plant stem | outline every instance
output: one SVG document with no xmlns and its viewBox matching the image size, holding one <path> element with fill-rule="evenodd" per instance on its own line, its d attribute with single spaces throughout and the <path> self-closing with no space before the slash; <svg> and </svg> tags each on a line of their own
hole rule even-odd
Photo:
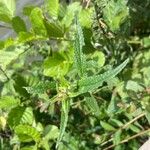
<svg viewBox="0 0 150 150">
<path fill-rule="evenodd" d="M 125 129 L 126 128 L 131 124 L 140 118 L 146 115 L 146 113 L 145 112 L 141 114 L 135 117 L 135 118 L 128 122 L 119 129 Z"/>
<path fill-rule="evenodd" d="M 0 67 L 1 72 L 2 72 L 7 79 L 8 81 L 10 79 L 4 70 Z"/>
<path fill-rule="evenodd" d="M 139 133 L 132 136 L 128 138 L 123 140 L 117 144 L 113 144 L 103 150 L 108 150 L 116 146 L 127 142 L 133 139 L 148 133 L 149 131 L 150 133 L 150 127 L 149 129 L 139 132 Z"/>
<path fill-rule="evenodd" d="M 130 121 L 128 122 L 124 125 L 118 129 L 117 128 L 117 132 L 118 130 L 122 130 L 126 128 L 131 124 L 140 118 L 144 116 L 145 116 L 146 113 L 141 113 L 141 114 L 137 116 Z M 110 139 L 102 143 L 101 146 L 103 146 L 109 143 L 109 142 L 113 141 L 113 138 Z"/>
</svg>

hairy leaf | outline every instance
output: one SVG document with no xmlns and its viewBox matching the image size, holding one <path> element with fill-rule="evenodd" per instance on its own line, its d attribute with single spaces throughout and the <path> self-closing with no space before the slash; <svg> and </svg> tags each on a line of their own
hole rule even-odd
<svg viewBox="0 0 150 150">
<path fill-rule="evenodd" d="M 82 29 L 78 20 L 76 16 L 76 31 L 74 45 L 74 50 L 75 60 L 75 64 L 78 70 L 78 73 L 80 77 L 84 77 L 83 76 L 85 73 L 85 57 L 83 53 L 82 49 L 85 43 L 84 44 L 84 39 Z"/>
<path fill-rule="evenodd" d="M 42 94 L 46 92 L 48 90 L 54 90 L 56 87 L 56 83 L 54 82 L 49 82 L 43 83 L 45 82 L 39 82 L 39 83 L 31 87 L 24 87 L 27 91 L 29 93 L 34 95 L 38 94 L 36 95 L 41 94 Z"/>
<path fill-rule="evenodd" d="M 63 138 L 67 124 L 68 120 L 68 116 L 70 105 L 70 101 L 66 99 L 67 100 L 63 100 L 62 103 L 61 115 L 60 130 L 59 136 L 57 140 L 56 147 L 57 148 L 58 147 L 60 143 Z"/>
<path fill-rule="evenodd" d="M 80 94 L 88 92 L 95 90 L 100 86 L 101 86 L 104 81 L 106 81 L 110 80 L 118 74 L 127 64 L 129 60 L 128 59 L 126 60 L 120 65 L 114 69 L 106 72 L 100 75 L 96 75 L 89 77 L 84 78 L 78 81 L 80 82 L 78 82 L 79 90 L 78 88 L 79 94 Z"/>
</svg>

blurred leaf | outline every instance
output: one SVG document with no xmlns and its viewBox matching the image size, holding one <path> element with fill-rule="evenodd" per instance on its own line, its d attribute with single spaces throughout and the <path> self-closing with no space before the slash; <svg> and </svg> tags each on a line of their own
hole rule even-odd
<svg viewBox="0 0 150 150">
<path fill-rule="evenodd" d="M 69 60 L 66 60 L 64 55 L 66 55 L 62 52 L 63 53 L 59 52 L 61 53 L 57 52 L 54 52 L 52 56 L 48 57 L 44 62 L 44 73 L 46 76 L 57 77 L 61 77 L 65 75 L 68 71 L 70 67 L 70 65 L 68 61 Z"/>
<path fill-rule="evenodd" d="M 90 95 L 91 96 L 86 96 L 85 99 L 85 101 L 87 105 L 90 109 L 92 112 L 93 113 L 98 117 L 99 117 L 101 113 L 100 114 L 100 109 L 96 99 L 95 100 L 94 96 Z"/>
<path fill-rule="evenodd" d="M 99 51 L 95 51 L 92 55 L 91 58 L 96 60 L 98 64 L 98 67 L 102 67 L 105 63 L 105 57 L 104 53 L 103 53 Z"/>
<path fill-rule="evenodd" d="M 6 118 L 2 116 L 0 116 L 0 131 L 1 129 L 4 130 L 6 126 Z"/>
<path fill-rule="evenodd" d="M 65 100 L 62 101 L 61 115 L 60 130 L 59 136 L 57 140 L 56 147 L 57 149 L 59 146 L 59 145 L 63 138 L 67 124 L 68 120 L 68 115 L 70 107 L 70 100 L 65 99 Z"/>
<path fill-rule="evenodd" d="M 126 88 L 127 90 L 131 90 L 135 92 L 140 92 L 144 90 L 145 89 L 136 82 L 131 80 L 130 79 L 127 83 Z"/>
<path fill-rule="evenodd" d="M 12 47 L 9 47 L 6 49 L 0 51 L 0 66 L 4 71 L 8 65 L 14 60 L 18 58 L 19 55 L 25 51 L 25 48 L 22 46 L 19 47 L 18 45 L 18 47 L 14 46 L 10 46 Z M 23 48 L 20 48 L 21 47 Z"/>
<path fill-rule="evenodd" d="M 4 97 L 0 97 L 0 109 L 9 109 L 16 106 L 20 104 L 20 100 L 18 99 L 13 98 L 15 97 L 9 96 L 2 96 Z"/>
<path fill-rule="evenodd" d="M 35 38 L 36 40 L 36 38 L 33 33 L 27 32 L 19 32 L 18 38 L 18 42 L 21 43 L 23 43 L 34 40 Z"/>
<path fill-rule="evenodd" d="M 129 127 L 133 132 L 138 133 L 141 131 L 138 127 L 132 124 L 131 123 Z"/>
<path fill-rule="evenodd" d="M 124 23 L 127 18 L 129 14 L 129 11 L 127 5 L 127 1 L 117 0 L 110 0 L 108 4 L 107 2 L 107 4 L 103 11 L 104 13 L 104 18 L 106 22 L 112 31 L 116 31 L 120 29 L 120 26 Z"/>
<path fill-rule="evenodd" d="M 23 147 L 19 150 L 37 150 L 37 146 L 24 146 L 26 147 Z"/>
<path fill-rule="evenodd" d="M 117 133 L 116 131 L 113 137 L 113 143 L 116 145 L 118 145 L 121 140 L 121 138 L 122 130 L 118 130 Z"/>
<path fill-rule="evenodd" d="M 33 122 L 34 117 L 33 114 L 32 108 L 30 107 L 24 108 L 26 107 L 16 107 L 14 108 L 9 112 L 8 117 L 8 122 L 10 127 L 13 128 L 20 124 L 27 124 L 31 125 Z"/>
<path fill-rule="evenodd" d="M 107 131 L 115 131 L 116 129 L 111 125 L 103 121 L 100 121 L 101 126 Z"/>
<path fill-rule="evenodd" d="M 119 120 L 115 119 L 111 119 L 110 121 L 112 125 L 119 127 L 122 127 L 124 124 Z"/>
<path fill-rule="evenodd" d="M 64 30 L 61 26 L 60 26 L 58 22 L 57 21 L 57 25 L 55 21 L 55 23 L 53 22 L 47 21 L 49 20 L 44 20 L 44 24 L 47 31 L 47 33 L 49 37 L 62 37 L 63 39 L 64 33 L 63 29 Z"/>
<path fill-rule="evenodd" d="M 50 15 L 50 16 L 58 18 L 56 17 L 58 17 L 59 7 L 59 0 L 45 0 L 45 4 Z"/>
<path fill-rule="evenodd" d="M 30 15 L 32 11 L 35 7 L 36 6 L 31 6 L 33 5 L 29 6 L 25 6 L 23 9 L 23 14 L 27 16 L 31 16 Z"/>
<path fill-rule="evenodd" d="M 12 25 L 15 32 L 18 33 L 23 31 L 26 32 L 27 31 L 25 23 L 23 20 L 24 19 L 21 19 L 18 15 L 16 18 L 15 16 L 12 20 Z"/>
<path fill-rule="evenodd" d="M 80 13 L 79 14 L 79 20 L 81 24 L 81 26 L 88 28 L 91 28 L 92 24 L 92 14 L 93 16 L 92 12 L 93 14 L 93 9 L 92 8 L 90 9 L 82 9 Z"/>
<path fill-rule="evenodd" d="M 15 8 L 15 4 L 16 6 L 15 0 L 0 0 L 0 20 L 6 22 L 10 23 L 12 18 L 14 16 Z"/>
<path fill-rule="evenodd" d="M 41 137 L 40 139 L 40 133 L 34 128 L 28 125 L 19 125 L 15 127 L 15 132 L 18 136 L 21 142 L 29 142 L 33 140 L 36 142 L 40 141 Z"/>
<path fill-rule="evenodd" d="M 43 133 L 44 139 L 48 140 L 52 140 L 57 138 L 59 134 L 59 131 L 57 126 L 52 125 L 48 125 L 47 127 L 46 125 L 44 132 Z"/>
<path fill-rule="evenodd" d="M 144 47 L 149 47 L 150 45 L 150 37 L 144 37 L 142 40 Z"/>
<path fill-rule="evenodd" d="M 76 13 L 76 12 L 81 10 L 81 7 L 79 2 L 73 2 L 75 3 L 71 3 L 67 8 L 66 13 L 62 20 L 62 24 L 64 24 L 66 28 L 69 28 L 72 23 L 74 19 L 74 17 Z"/>
<path fill-rule="evenodd" d="M 46 36 L 47 35 L 47 31 L 45 27 L 43 19 L 44 19 L 44 17 L 41 9 L 37 7 L 38 8 L 34 8 L 31 12 L 30 16 L 30 20 L 32 25 L 32 27 L 36 35 Z"/>
</svg>

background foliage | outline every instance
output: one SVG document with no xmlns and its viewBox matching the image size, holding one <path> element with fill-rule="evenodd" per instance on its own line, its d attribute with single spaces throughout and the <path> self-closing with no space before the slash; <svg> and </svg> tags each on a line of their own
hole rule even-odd
<svg viewBox="0 0 150 150">
<path fill-rule="evenodd" d="M 129 149 L 136 150 L 144 143 L 150 134 L 150 80 L 149 76 L 150 72 L 150 40 L 149 36 L 150 28 L 150 4 L 149 0 L 139 1 L 141 0 L 111 0 L 75 1 L 68 3 L 56 0 L 45 0 L 43 5 L 39 7 L 35 6 L 25 6 L 20 16 L 15 16 L 15 0 L 0 0 L 0 21 L 4 23 L 3 27 L 12 29 L 15 35 L 0 42 L 0 145 L 0 149 L 5 150 L 9 149 L 18 150 L 36 150 L 40 149 L 45 150 L 53 149 L 64 150 L 106 150 L 110 149 L 121 150 Z"/>
</svg>

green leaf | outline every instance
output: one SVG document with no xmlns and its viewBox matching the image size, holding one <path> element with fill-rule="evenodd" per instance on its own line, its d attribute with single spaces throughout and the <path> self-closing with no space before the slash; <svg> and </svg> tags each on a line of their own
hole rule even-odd
<svg viewBox="0 0 150 150">
<path fill-rule="evenodd" d="M 5 117 L 1 116 L 0 117 L 0 130 L 4 130 L 6 126 L 6 121 L 7 121 Z"/>
<path fill-rule="evenodd" d="M 106 130 L 109 131 L 115 131 L 116 129 L 111 125 L 103 121 L 100 121 L 101 126 Z"/>
<path fill-rule="evenodd" d="M 34 34 L 29 32 L 19 32 L 18 38 L 18 42 L 21 43 L 23 43 L 37 39 L 39 38 L 36 38 Z"/>
<path fill-rule="evenodd" d="M 149 47 L 150 45 L 150 37 L 144 37 L 142 40 L 142 42 L 144 46 L 145 47 Z"/>
<path fill-rule="evenodd" d="M 75 3 L 71 3 L 67 8 L 66 13 L 62 20 L 62 24 L 65 25 L 66 28 L 69 28 L 72 23 L 74 19 L 74 17 L 77 11 L 80 11 L 82 8 L 79 2 L 73 2 Z"/>
<path fill-rule="evenodd" d="M 131 80 L 130 80 L 127 82 L 126 89 L 129 90 L 136 92 L 140 92 L 144 90 L 145 89 L 136 82 Z"/>
<path fill-rule="evenodd" d="M 77 16 L 76 18 L 76 31 L 74 45 L 74 50 L 75 60 L 75 64 L 78 70 L 78 73 L 80 77 L 83 77 L 85 73 L 85 63 L 86 65 L 85 61 L 85 57 L 82 50 L 83 46 L 85 45 L 84 40 L 82 29 L 79 22 Z"/>
<path fill-rule="evenodd" d="M 113 136 L 113 142 L 115 145 L 120 144 L 118 143 L 122 140 L 121 139 L 122 130 L 119 130 L 116 132 L 115 133 Z"/>
<path fill-rule="evenodd" d="M 16 106 L 20 104 L 20 100 L 18 99 L 13 98 L 15 97 L 8 96 L 4 96 L 0 98 L 0 109 L 9 109 Z"/>
<path fill-rule="evenodd" d="M 119 127 L 122 127 L 124 124 L 120 121 L 116 119 L 111 119 L 110 121 L 112 125 Z"/>
<path fill-rule="evenodd" d="M 32 26 L 33 29 L 36 35 L 46 36 L 47 34 L 46 28 L 45 27 L 43 19 L 44 21 L 44 17 L 41 9 L 39 8 L 34 8 L 31 13 L 30 15 L 30 19 Z"/>
<path fill-rule="evenodd" d="M 61 117 L 60 127 L 60 131 L 58 139 L 57 138 L 56 148 L 60 146 L 59 145 L 61 141 L 63 138 L 67 124 L 68 120 L 68 116 L 70 105 L 70 100 L 65 99 L 65 100 L 62 101 Z"/>
<path fill-rule="evenodd" d="M 85 92 L 90 92 L 97 89 L 100 85 L 101 86 L 104 81 L 107 82 L 109 80 L 110 80 L 118 74 L 127 64 L 129 60 L 130 59 L 126 59 L 123 63 L 114 69 L 111 70 L 104 73 L 100 75 L 95 75 L 90 77 L 86 77 L 78 81 L 78 85 L 79 89 L 78 88 L 79 93 L 77 94 L 87 93 Z"/>
<path fill-rule="evenodd" d="M 103 53 L 99 51 L 95 51 L 92 56 L 91 55 L 92 60 L 96 60 L 98 64 L 98 67 L 102 67 L 105 63 L 105 57 L 104 53 Z"/>
<path fill-rule="evenodd" d="M 19 55 L 25 51 L 25 47 L 23 46 L 17 46 L 19 47 L 15 46 L 11 46 L 7 48 L 0 51 L 0 66 L 4 71 L 10 63 L 14 60 L 18 58 Z"/>
<path fill-rule="evenodd" d="M 10 23 L 12 18 L 14 16 L 15 8 L 15 4 L 16 6 L 15 0 L 0 0 L 0 20 L 5 22 Z"/>
<path fill-rule="evenodd" d="M 23 32 L 23 31 L 26 32 L 27 31 L 25 23 L 23 20 L 24 19 L 21 19 L 18 15 L 16 18 L 15 16 L 12 20 L 12 24 L 13 28 L 16 33 Z"/>
<path fill-rule="evenodd" d="M 27 125 L 19 125 L 15 127 L 15 132 L 18 136 L 20 141 L 23 142 L 28 142 L 34 140 L 36 142 L 40 141 L 41 137 L 40 139 L 40 134 L 36 129 L 31 126 Z"/>
<path fill-rule="evenodd" d="M 30 15 L 32 11 L 35 7 L 36 6 L 25 6 L 23 9 L 23 14 L 27 16 L 31 16 Z"/>
<path fill-rule="evenodd" d="M 54 52 L 52 56 L 47 58 L 44 62 L 44 75 L 54 77 L 61 77 L 67 74 L 69 70 L 70 66 L 69 59 L 68 61 L 65 57 L 65 54 L 60 52 Z"/>
<path fill-rule="evenodd" d="M 21 150 L 37 150 L 37 146 L 26 146 L 21 148 L 19 149 Z"/>
<path fill-rule="evenodd" d="M 104 19 L 111 30 L 115 32 L 115 31 L 119 30 L 121 25 L 124 23 L 128 16 L 129 12 L 129 10 L 127 6 L 127 1 L 117 0 L 110 0 L 107 4 L 105 8 L 104 6 L 103 12 L 104 12 L 103 16 L 104 14 Z"/>
<path fill-rule="evenodd" d="M 87 96 L 85 97 L 85 101 L 87 105 L 94 114 L 98 117 L 100 114 L 100 109 L 98 105 L 97 100 L 91 95 L 92 96 Z"/>
<path fill-rule="evenodd" d="M 27 124 L 31 125 L 33 122 L 34 117 L 33 114 L 32 108 L 30 107 L 24 108 L 26 107 L 17 107 L 13 108 L 9 113 L 8 116 L 8 123 L 11 128 L 13 128 L 20 124 Z"/>
<path fill-rule="evenodd" d="M 64 30 L 59 23 L 60 22 L 53 22 L 46 20 L 44 20 L 44 24 L 46 28 L 48 36 L 51 37 L 57 37 L 55 38 L 59 37 L 59 38 L 64 36 Z"/>
<path fill-rule="evenodd" d="M 0 50 L 4 48 L 5 44 L 5 42 L 4 41 L 0 41 Z"/>
<path fill-rule="evenodd" d="M 51 125 L 47 125 L 49 126 L 46 126 L 43 133 L 44 139 L 45 140 L 53 140 L 57 138 L 59 134 L 59 131 L 57 126 Z"/>
<path fill-rule="evenodd" d="M 56 83 L 54 82 L 39 82 L 39 83 L 31 87 L 24 87 L 27 91 L 29 93 L 35 95 L 43 94 L 48 90 L 54 90 L 56 87 Z"/>
<path fill-rule="evenodd" d="M 92 12 L 93 14 L 93 9 L 82 9 L 80 13 L 79 14 L 79 20 L 81 24 L 81 26 L 88 28 L 91 28 L 92 24 L 92 14 L 93 16 Z"/>
<path fill-rule="evenodd" d="M 48 11 L 50 15 L 50 16 L 58 18 L 56 17 L 58 17 L 59 7 L 59 0 L 45 0 L 45 3 Z"/>
<path fill-rule="evenodd" d="M 133 132 L 138 133 L 141 131 L 138 127 L 132 124 L 131 123 L 129 127 Z"/>
</svg>

